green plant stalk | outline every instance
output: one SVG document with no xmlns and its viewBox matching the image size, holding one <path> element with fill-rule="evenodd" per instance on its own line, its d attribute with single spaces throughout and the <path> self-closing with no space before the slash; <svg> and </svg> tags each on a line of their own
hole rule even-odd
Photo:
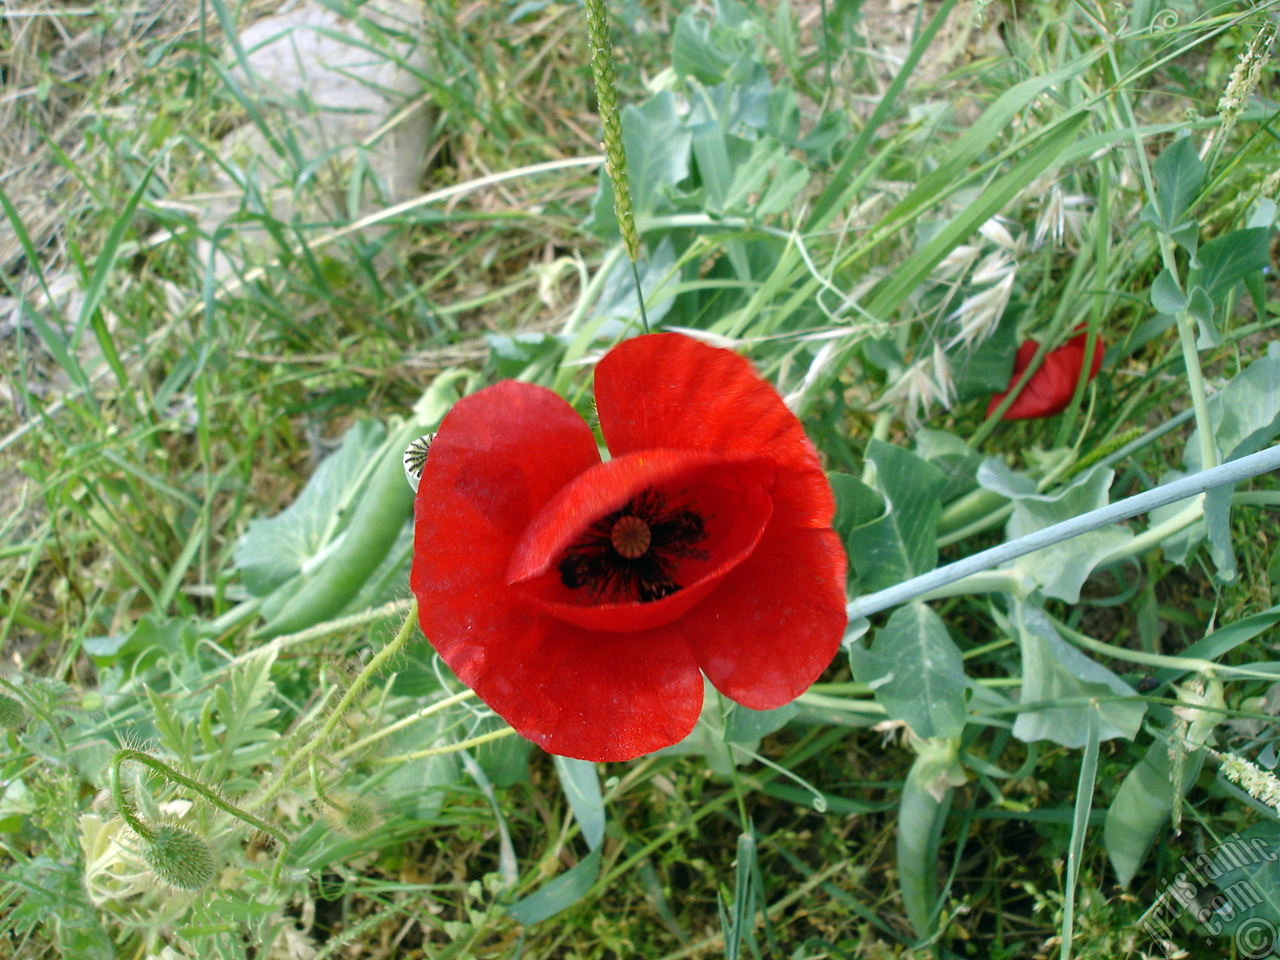
<svg viewBox="0 0 1280 960">
<path fill-rule="evenodd" d="M 1219 462 L 1207 402 L 1207 397 L 1196 345 L 1197 334 L 1195 321 L 1186 310 L 1178 312 L 1176 319 L 1192 405 L 1194 411 L 1200 445 L 1201 465 L 1205 469 L 1217 466 Z M 1167 267 L 1174 263 L 1172 244 L 1168 237 L 1160 234 L 1161 248 Z M 1176 279 L 1177 275 L 1172 268 L 1171 273 Z"/>
<path fill-rule="evenodd" d="M 1003 505 L 987 514 L 979 517 L 965 526 L 950 531 L 937 537 L 937 547 L 941 549 L 983 532 L 1006 521 L 1013 511 L 1013 503 L 1004 501 Z M 939 527 L 943 528 L 940 521 Z"/>
<path fill-rule="evenodd" d="M 140 750 L 115 750 L 107 777 L 111 788 L 111 800 L 130 829 L 144 840 L 154 840 L 156 834 L 133 813 L 133 806 L 124 795 L 124 785 L 120 781 L 120 765 L 128 762 L 139 763 L 163 777 L 203 797 L 222 812 L 265 833 L 280 845 L 280 858 L 284 859 L 284 852 L 289 849 L 288 837 L 264 820 L 229 802 L 201 782 L 176 771 L 173 767 Z"/>
<path fill-rule="evenodd" d="M 370 660 L 353 681 L 319 732 L 305 744 L 287 761 L 274 782 L 254 803 L 254 807 L 261 808 L 270 802 L 283 788 L 295 770 L 314 753 L 329 737 L 372 678 L 382 670 L 403 648 L 408 641 L 417 620 L 417 606 L 416 601 L 411 604 L 405 620 L 394 638 Z"/>
<path fill-rule="evenodd" d="M 1201 518 L 1204 512 L 1204 497 L 1202 494 L 1172 517 L 1150 527 L 1113 551 L 1103 556 L 1097 563 L 1096 567 L 1101 568 L 1132 557 L 1137 557 L 1156 547 L 1166 539 L 1176 534 Z"/>
<path fill-rule="evenodd" d="M 1034 584 L 1024 575 L 1019 574 L 1010 569 L 989 569 L 976 572 L 954 582 L 923 593 L 915 599 L 925 602 L 959 596 L 990 593 L 1010 593 L 1016 596 L 1024 597 L 1034 589 Z"/>
<path fill-rule="evenodd" d="M 376 731 L 337 752 L 332 759 L 339 760 L 372 744 L 401 729 L 475 696 L 474 690 L 466 689 L 429 705 L 414 713 Z"/>
<path fill-rule="evenodd" d="M 1245 679 L 1275 679 L 1274 673 L 1227 665 L 1200 658 L 1153 654 L 1113 645 L 1092 638 L 1055 619 L 1054 626 L 1068 640 L 1099 655 L 1156 669 L 1168 669 L 1183 673 L 1198 673 Z M 1246 716 L 1242 711 L 1234 710 L 1232 716 Z"/>
<path fill-rule="evenodd" d="M 1196 345 L 1197 333 L 1194 319 L 1186 309 L 1176 314 L 1176 324 L 1199 437 L 1202 469 L 1207 469 L 1218 465 L 1217 451 L 1213 438 L 1202 371 Z M 1134 151 L 1147 197 L 1154 199 L 1156 193 L 1154 180 L 1138 130 L 1138 125 L 1126 89 L 1117 87 L 1116 97 L 1123 114 L 1124 121 L 1133 137 Z M 1162 262 L 1181 290 L 1183 285 L 1179 277 L 1173 240 L 1161 231 L 1156 231 Z M 1107 54 L 1116 77 L 1120 76 L 1120 70 L 1113 47 L 1109 44 Z"/>
<path fill-rule="evenodd" d="M 508 726 L 497 730 L 448 745 L 420 750 L 381 759 L 375 762 L 382 765 L 399 763 L 436 756 L 440 756 L 462 751 L 513 735 L 517 732 Z"/>
</svg>

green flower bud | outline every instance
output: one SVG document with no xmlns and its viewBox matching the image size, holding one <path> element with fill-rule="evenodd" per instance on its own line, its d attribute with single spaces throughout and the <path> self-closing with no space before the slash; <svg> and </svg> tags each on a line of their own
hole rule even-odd
<svg viewBox="0 0 1280 960">
<path fill-rule="evenodd" d="M 380 819 L 373 805 L 358 797 L 346 793 L 330 799 L 323 798 L 325 818 L 334 831 L 352 837 L 362 836 L 372 831 L 378 824 Z"/>
<path fill-rule="evenodd" d="M 211 883 L 217 869 L 210 847 L 200 838 L 186 829 L 169 824 L 162 824 L 154 827 L 151 837 L 142 839 L 142 857 L 158 879 L 177 889 L 192 891 L 200 890 Z"/>
</svg>

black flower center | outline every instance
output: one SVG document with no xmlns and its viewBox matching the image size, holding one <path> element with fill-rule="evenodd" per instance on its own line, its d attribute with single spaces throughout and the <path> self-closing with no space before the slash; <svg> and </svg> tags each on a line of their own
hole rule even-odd
<svg viewBox="0 0 1280 960">
<path fill-rule="evenodd" d="M 571 590 L 584 590 L 587 601 L 594 603 L 649 602 L 665 598 L 682 588 L 675 578 L 679 560 L 694 557 L 705 560 L 708 554 L 695 546 L 706 538 L 702 516 L 688 506 L 668 507 L 666 494 L 647 488 L 621 508 L 593 522 L 579 539 L 569 547 L 559 565 L 562 583 Z"/>
</svg>

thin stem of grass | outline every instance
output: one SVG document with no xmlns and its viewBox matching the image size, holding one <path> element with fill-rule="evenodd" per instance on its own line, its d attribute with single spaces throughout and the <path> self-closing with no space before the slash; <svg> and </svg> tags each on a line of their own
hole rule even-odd
<svg viewBox="0 0 1280 960">
<path fill-rule="evenodd" d="M 511 727 L 505 727 L 452 744 L 420 750 L 379 759 L 376 763 L 383 765 L 407 762 L 430 757 L 445 755 L 465 750 L 513 735 L 517 732 Z"/>
<path fill-rule="evenodd" d="M 1198 430 L 1202 468 L 1218 466 L 1217 450 L 1214 444 L 1203 376 L 1198 355 L 1196 322 L 1187 309 L 1177 312 L 1176 322 L 1190 396 Z M 1123 120 L 1133 140 L 1135 157 L 1147 196 L 1153 203 L 1156 196 L 1156 187 L 1127 88 L 1117 84 L 1115 97 L 1123 114 Z M 1180 291 L 1185 287 L 1179 276 L 1174 243 L 1171 237 L 1161 230 L 1155 230 L 1163 267 L 1175 281 Z M 1107 55 L 1116 77 L 1121 76 L 1114 45 L 1107 41 Z"/>
<path fill-rule="evenodd" d="M 465 689 L 425 707 L 416 712 L 393 723 L 343 748 L 334 754 L 333 760 L 340 760 L 373 744 L 397 731 L 476 696 L 473 690 Z"/>
<path fill-rule="evenodd" d="M 254 807 L 262 807 L 269 803 L 284 787 L 295 770 L 315 752 L 330 736 L 354 701 L 362 694 L 369 681 L 383 669 L 403 648 L 409 639 L 416 624 L 417 604 L 414 600 L 400 629 L 392 640 L 376 655 L 368 663 L 352 682 L 345 694 L 335 707 L 320 731 L 287 761 L 274 782 L 254 803 Z"/>
<path fill-rule="evenodd" d="M 120 767 L 125 762 L 136 762 L 197 794 L 216 808 L 273 838 L 280 845 L 282 858 L 290 845 L 287 837 L 278 829 L 266 821 L 234 805 L 200 782 L 183 774 L 167 764 L 144 752 L 126 748 L 118 751 L 113 755 L 109 769 L 109 781 L 113 801 L 121 815 L 133 830 L 146 839 L 152 839 L 155 834 L 132 813 L 132 807 L 125 797 L 119 774 Z"/>
</svg>

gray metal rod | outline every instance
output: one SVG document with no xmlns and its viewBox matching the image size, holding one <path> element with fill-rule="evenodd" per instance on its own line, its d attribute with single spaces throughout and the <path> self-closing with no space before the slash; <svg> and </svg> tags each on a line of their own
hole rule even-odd
<svg viewBox="0 0 1280 960">
<path fill-rule="evenodd" d="M 1178 501 L 1191 498 L 1208 490 L 1235 483 L 1280 468 L 1280 445 L 1155 488 L 981 552 L 883 590 L 854 599 L 846 608 L 849 619 L 870 616 L 978 572 L 987 570 L 1080 534 L 1092 531 Z"/>
</svg>

